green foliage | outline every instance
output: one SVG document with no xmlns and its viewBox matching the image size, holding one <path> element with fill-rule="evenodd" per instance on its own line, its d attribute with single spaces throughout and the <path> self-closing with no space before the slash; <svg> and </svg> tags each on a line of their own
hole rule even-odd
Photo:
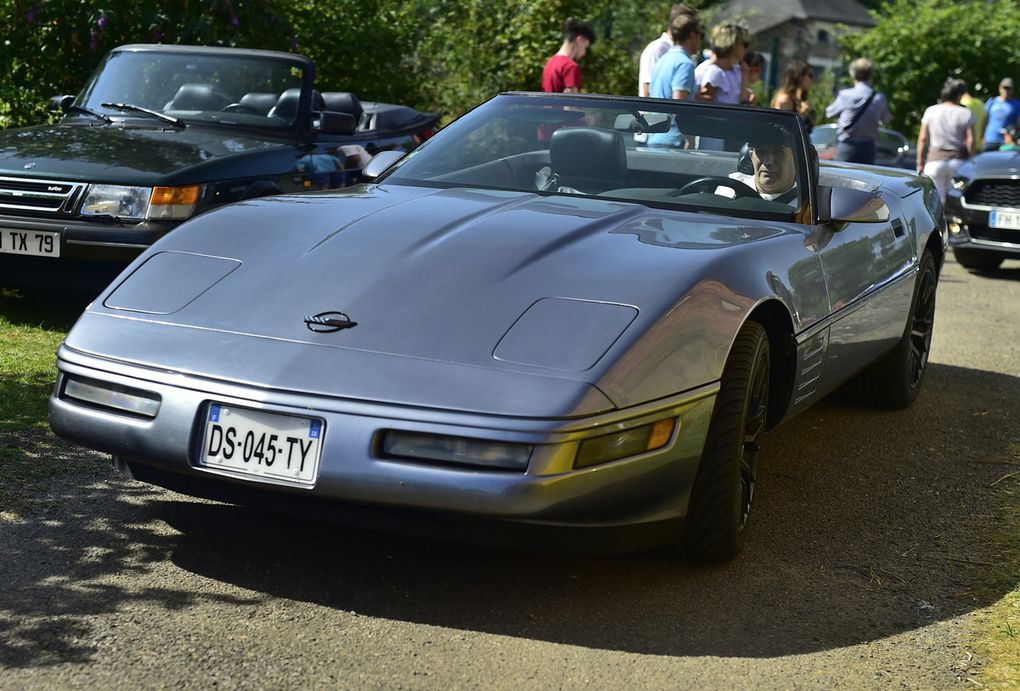
<svg viewBox="0 0 1020 691">
<path fill-rule="evenodd" d="M 944 79 L 954 77 L 966 80 L 973 95 L 982 99 L 995 95 L 998 82 L 1002 77 L 1020 75 L 1020 53 L 1015 49 L 1020 43 L 1020 6 L 1013 0 L 888 0 L 876 14 L 877 26 L 869 32 L 848 35 L 843 38 L 847 61 L 861 55 L 869 57 L 876 63 L 875 85 L 888 96 L 893 117 L 893 128 L 916 135 L 924 109 L 937 101 Z"/>
<path fill-rule="evenodd" d="M 51 95 L 78 93 L 106 51 L 121 44 L 158 42 L 174 44 L 215 45 L 299 51 L 316 61 L 321 90 L 351 90 L 364 99 L 396 102 L 456 116 L 501 90 L 539 89 L 542 65 L 560 46 L 562 20 L 571 17 L 586 19 L 596 27 L 598 39 L 582 62 L 586 91 L 632 94 L 636 89 L 637 56 L 646 43 L 660 34 L 670 3 L 650 4 L 635 0 L 583 2 L 576 0 L 380 0 L 370 3 L 357 0 L 231 0 L 102 0 L 0 0 L 1 60 L 11 68 L 0 80 L 0 127 L 36 124 L 54 116 L 44 108 Z M 691 0 L 691 6 L 708 7 L 720 0 Z"/>
</svg>

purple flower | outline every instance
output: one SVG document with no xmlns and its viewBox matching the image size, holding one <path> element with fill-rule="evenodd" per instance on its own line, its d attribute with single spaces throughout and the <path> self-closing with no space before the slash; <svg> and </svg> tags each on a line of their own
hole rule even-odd
<svg viewBox="0 0 1020 691">
<path fill-rule="evenodd" d="M 99 17 L 97 21 L 97 26 L 101 29 L 105 28 L 108 22 L 107 18 L 104 12 L 100 11 Z"/>
<path fill-rule="evenodd" d="M 232 14 L 231 17 L 231 24 L 235 29 L 240 27 L 240 23 L 239 19 L 236 14 Z"/>
<path fill-rule="evenodd" d="M 158 25 L 152 28 L 152 34 L 155 42 L 162 42 L 163 37 L 163 33 Z"/>
<path fill-rule="evenodd" d="M 93 29 L 90 32 L 90 48 L 94 53 L 98 48 L 98 41 L 97 39 L 98 35 L 97 30 Z"/>
<path fill-rule="evenodd" d="M 40 8 L 40 2 L 35 2 L 29 10 L 26 15 L 26 20 L 29 25 L 33 24 L 37 17 L 38 12 Z"/>
<path fill-rule="evenodd" d="M 292 50 L 296 50 L 298 47 L 298 42 L 295 34 L 292 31 L 291 36 L 291 46 Z"/>
</svg>

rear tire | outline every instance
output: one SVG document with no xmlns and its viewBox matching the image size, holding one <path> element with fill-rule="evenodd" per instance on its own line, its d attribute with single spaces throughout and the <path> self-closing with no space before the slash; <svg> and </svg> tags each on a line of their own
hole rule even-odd
<svg viewBox="0 0 1020 691">
<path fill-rule="evenodd" d="M 937 283 L 938 277 L 933 256 L 930 251 L 924 250 L 915 283 L 911 309 L 903 336 L 895 348 L 854 378 L 847 388 L 854 399 L 863 403 L 890 410 L 902 409 L 912 404 L 919 394 L 926 370 L 932 337 Z"/>
<path fill-rule="evenodd" d="M 993 271 L 1001 265 L 1003 258 L 984 251 L 979 251 L 964 249 L 953 249 L 954 255 L 956 260 L 960 265 L 969 270 L 984 272 L 988 272 Z"/>
<path fill-rule="evenodd" d="M 759 456 L 759 442 L 766 429 L 770 372 L 770 354 L 767 331 L 757 322 L 746 322 L 738 334 L 724 369 L 698 473 L 692 490 L 683 539 L 684 550 L 688 556 L 702 561 L 719 562 L 731 559 L 742 549 L 753 500 Z"/>
</svg>

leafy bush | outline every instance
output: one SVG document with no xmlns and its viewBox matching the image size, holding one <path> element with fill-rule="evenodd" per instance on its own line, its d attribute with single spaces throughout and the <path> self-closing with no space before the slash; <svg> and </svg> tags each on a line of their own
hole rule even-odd
<svg viewBox="0 0 1020 691">
<path fill-rule="evenodd" d="M 869 32 L 848 35 L 843 40 L 847 61 L 861 55 L 869 57 L 876 65 L 876 86 L 888 96 L 893 117 L 893 128 L 916 135 L 925 108 L 936 102 L 945 78 L 956 77 L 966 80 L 973 95 L 983 99 L 996 95 L 999 80 L 1006 76 L 1020 76 L 1020 53 L 1015 49 L 1020 43 L 1020 6 L 1013 0 L 890 0 L 876 13 L 877 26 Z"/>
</svg>

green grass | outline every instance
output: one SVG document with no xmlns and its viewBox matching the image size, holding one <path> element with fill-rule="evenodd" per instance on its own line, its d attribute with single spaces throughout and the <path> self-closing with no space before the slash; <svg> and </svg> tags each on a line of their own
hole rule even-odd
<svg viewBox="0 0 1020 691">
<path fill-rule="evenodd" d="M 991 538 L 1001 558 L 991 572 L 990 584 L 996 591 L 1007 593 L 981 614 L 979 627 L 978 650 L 986 661 L 979 682 L 990 688 L 1020 689 L 1020 586 L 1016 583 L 1020 570 L 1020 475 L 1011 475 L 998 483 L 1005 504 L 999 532 Z M 1020 468 L 1020 444 L 1014 444 L 1010 449 L 1011 458 Z"/>
<path fill-rule="evenodd" d="M 56 376 L 55 351 L 85 304 L 80 297 L 55 294 L 30 300 L 11 291 L 0 291 L 0 469 L 0 513 L 22 514 L 34 505 L 32 497 L 38 493 L 51 477 L 82 468 L 62 460 L 57 452 L 58 441 L 47 431 L 47 401 Z"/>
</svg>

